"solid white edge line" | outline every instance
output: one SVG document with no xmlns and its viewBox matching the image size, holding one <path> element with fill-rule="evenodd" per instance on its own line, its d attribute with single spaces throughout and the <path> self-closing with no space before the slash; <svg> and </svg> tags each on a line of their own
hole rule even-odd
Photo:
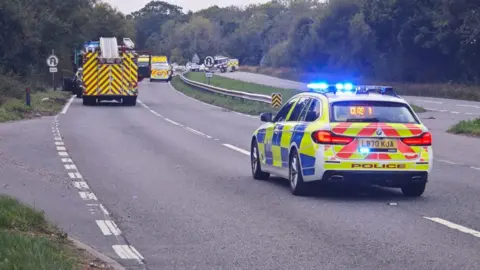
<svg viewBox="0 0 480 270">
<path fill-rule="evenodd" d="M 99 206 L 105 215 L 109 215 L 109 213 L 105 207 L 101 204 Z"/>
<path fill-rule="evenodd" d="M 75 97 L 75 95 L 73 95 L 69 100 L 64 107 L 61 112 L 62 114 L 66 114 L 67 111 L 71 105 Z"/>
<path fill-rule="evenodd" d="M 480 238 L 480 232 L 452 222 L 436 217 L 424 217 L 425 219 L 441 224 L 450 228 L 453 229 L 457 230 L 464 233 L 472 235 L 476 237 Z"/>
<path fill-rule="evenodd" d="M 249 156 L 250 154 L 250 152 L 248 151 L 237 147 L 229 144 L 221 144 L 224 146 L 233 150 Z"/>
</svg>

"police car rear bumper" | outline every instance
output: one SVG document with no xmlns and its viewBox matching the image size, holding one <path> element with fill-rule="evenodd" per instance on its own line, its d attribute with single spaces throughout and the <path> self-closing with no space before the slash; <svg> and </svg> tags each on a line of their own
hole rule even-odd
<svg viewBox="0 0 480 270">
<path fill-rule="evenodd" d="M 330 170 L 324 172 L 321 181 L 326 182 L 348 183 L 355 184 L 376 185 L 388 187 L 401 187 L 408 184 L 417 183 L 426 183 L 428 180 L 428 172 L 424 171 L 352 171 Z"/>
</svg>

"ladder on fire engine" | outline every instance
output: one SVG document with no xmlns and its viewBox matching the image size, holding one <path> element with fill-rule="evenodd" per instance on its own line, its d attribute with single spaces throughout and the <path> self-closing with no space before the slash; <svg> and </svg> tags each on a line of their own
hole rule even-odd
<svg viewBox="0 0 480 270">
<path fill-rule="evenodd" d="M 115 59 L 120 58 L 117 40 L 115 37 L 103 38 L 105 37 L 100 37 L 100 43 L 101 57 L 107 59 Z"/>
</svg>

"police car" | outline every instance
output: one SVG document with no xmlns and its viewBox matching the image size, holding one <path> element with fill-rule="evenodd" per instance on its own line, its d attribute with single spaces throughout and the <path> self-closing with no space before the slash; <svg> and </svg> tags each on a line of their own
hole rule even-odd
<svg viewBox="0 0 480 270">
<path fill-rule="evenodd" d="M 261 114 L 261 121 L 266 122 L 254 132 L 251 143 L 251 166 L 254 179 L 265 180 L 272 174 L 289 179 L 291 191 L 295 195 L 301 195 L 305 193 L 308 183 L 316 181 L 375 185 L 387 187 L 400 188 L 405 196 L 421 196 L 424 192 L 433 161 L 432 136 L 408 103 L 394 92 L 393 87 L 383 86 L 355 86 L 349 83 L 330 85 L 323 83 L 309 84 L 310 91 L 297 94 L 287 101 L 274 117 L 270 112 Z"/>
</svg>

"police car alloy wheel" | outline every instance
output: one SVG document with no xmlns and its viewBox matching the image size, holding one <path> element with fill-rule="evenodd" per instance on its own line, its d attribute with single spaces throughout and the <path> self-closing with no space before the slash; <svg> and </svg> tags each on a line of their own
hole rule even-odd
<svg viewBox="0 0 480 270">
<path fill-rule="evenodd" d="M 261 180 L 266 180 L 269 178 L 270 174 L 262 171 L 259 156 L 258 145 L 256 141 L 253 141 L 252 144 L 250 156 L 251 156 L 251 163 L 252 175 L 254 179 Z"/>
<path fill-rule="evenodd" d="M 290 186 L 292 194 L 297 195 L 302 195 L 304 194 L 306 189 L 305 187 L 306 185 L 303 180 L 303 176 L 301 172 L 300 160 L 298 154 L 296 150 L 293 150 L 291 154 L 290 162 L 289 167 L 289 178 Z"/>
</svg>

